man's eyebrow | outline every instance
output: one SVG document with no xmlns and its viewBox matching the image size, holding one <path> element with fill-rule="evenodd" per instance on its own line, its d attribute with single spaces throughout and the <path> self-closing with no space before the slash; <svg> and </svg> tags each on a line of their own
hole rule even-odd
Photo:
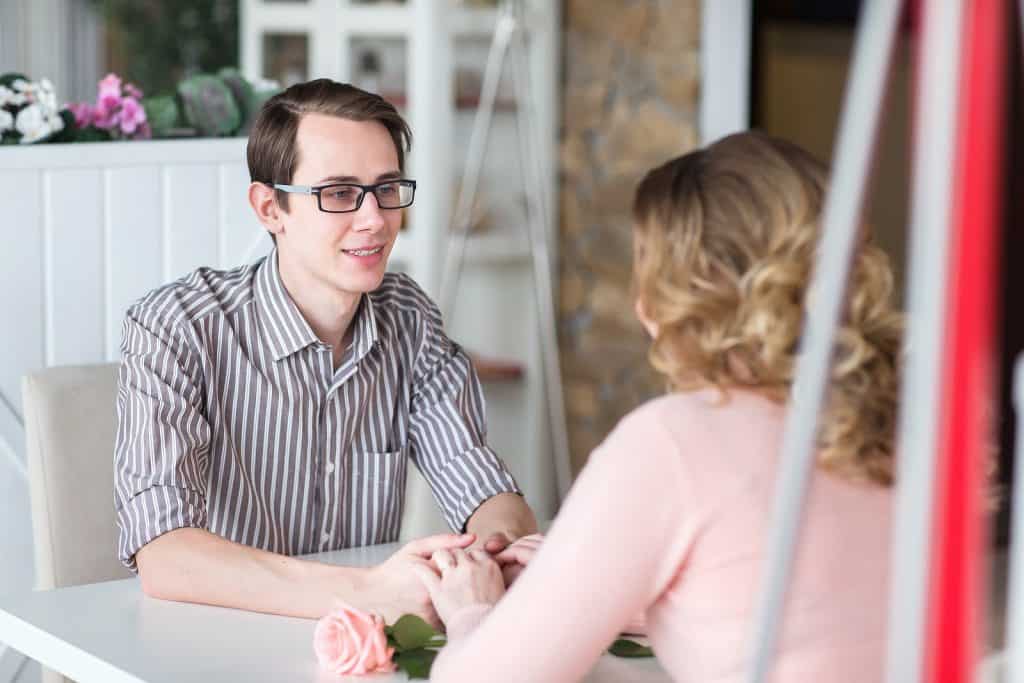
<svg viewBox="0 0 1024 683">
<path fill-rule="evenodd" d="M 321 185 L 325 183 L 360 183 L 359 178 L 349 175 L 345 176 L 333 175 L 321 179 L 316 185 Z M 402 177 L 400 171 L 391 171 L 378 175 L 375 182 L 398 179 Z"/>
</svg>

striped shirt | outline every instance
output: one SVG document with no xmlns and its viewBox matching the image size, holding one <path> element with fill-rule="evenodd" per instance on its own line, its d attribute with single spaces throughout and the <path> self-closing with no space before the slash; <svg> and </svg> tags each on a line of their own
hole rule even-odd
<svg viewBox="0 0 1024 683">
<path fill-rule="evenodd" d="M 258 263 L 224 272 L 204 268 L 154 291 L 128 308 L 123 328 L 114 473 L 120 560 L 135 570 L 135 552 L 157 536 L 181 527 L 202 528 L 244 545 L 291 555 L 393 541 L 399 534 L 408 461 L 422 471 L 453 530 L 461 530 L 479 505 L 499 492 L 520 492 L 509 472 L 487 444 L 482 389 L 466 354 L 444 334 L 438 309 L 408 276 L 387 273 L 380 288 L 362 297 L 353 321 L 352 343 L 336 371 L 331 348 L 317 338 L 283 287 L 275 251 Z"/>
</svg>

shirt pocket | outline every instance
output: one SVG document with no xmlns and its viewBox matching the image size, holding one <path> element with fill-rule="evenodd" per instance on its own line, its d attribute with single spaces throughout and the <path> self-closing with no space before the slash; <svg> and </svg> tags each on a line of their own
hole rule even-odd
<svg viewBox="0 0 1024 683">
<path fill-rule="evenodd" d="M 353 454 L 353 471 L 352 512 L 362 523 L 357 525 L 359 541 L 361 545 L 391 542 L 397 540 L 400 530 L 404 501 L 408 454 L 406 447 L 395 451 L 383 452 L 357 452 Z"/>
</svg>

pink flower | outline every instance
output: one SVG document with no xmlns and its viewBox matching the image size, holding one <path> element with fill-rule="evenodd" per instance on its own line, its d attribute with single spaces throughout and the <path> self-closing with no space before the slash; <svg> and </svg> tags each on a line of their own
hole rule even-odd
<svg viewBox="0 0 1024 683">
<path fill-rule="evenodd" d="M 81 128 L 85 128 L 92 124 L 95 116 L 94 110 L 90 104 L 86 103 L 73 103 L 66 106 L 71 111 L 75 119 L 76 127 Z"/>
<path fill-rule="evenodd" d="M 131 97 L 137 100 L 141 100 L 143 96 L 142 91 L 137 88 L 134 84 L 130 83 L 126 83 L 124 86 L 124 92 L 126 96 Z"/>
<path fill-rule="evenodd" d="M 110 73 L 98 83 L 98 100 L 102 100 L 104 97 L 108 96 L 116 98 L 120 98 L 121 94 L 121 80 L 115 73 Z"/>
<path fill-rule="evenodd" d="M 137 100 L 131 97 L 126 97 L 121 101 L 120 122 L 120 127 L 123 133 L 127 135 L 133 134 L 141 125 L 146 122 L 146 114 L 144 109 Z"/>
<path fill-rule="evenodd" d="M 318 621 L 314 634 L 314 650 L 321 667 L 337 675 L 359 675 L 377 672 L 392 672 L 397 669 L 392 661 L 394 649 L 388 647 L 382 618 L 377 615 L 369 615 L 340 602 L 335 610 Z"/>
<path fill-rule="evenodd" d="M 104 129 L 110 129 L 116 127 L 118 123 L 118 115 L 120 104 L 120 98 L 107 95 L 103 95 L 98 98 L 93 114 L 93 122 L 96 127 Z"/>
</svg>

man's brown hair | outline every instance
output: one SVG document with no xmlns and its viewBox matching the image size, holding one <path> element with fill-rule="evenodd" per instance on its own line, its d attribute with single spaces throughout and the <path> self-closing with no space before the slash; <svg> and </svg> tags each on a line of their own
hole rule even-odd
<svg viewBox="0 0 1024 683">
<path fill-rule="evenodd" d="M 408 125 L 393 105 L 378 95 L 360 89 L 351 85 L 323 78 L 293 85 L 267 101 L 257 116 L 250 133 L 247 146 L 247 159 L 251 182 L 290 184 L 299 159 L 296 141 L 296 135 L 302 114 L 317 113 L 355 121 L 377 121 L 388 130 L 396 149 L 400 170 L 404 169 L 405 152 L 411 147 L 412 136 Z M 288 194 L 281 191 L 276 191 L 278 203 L 284 210 L 288 211 Z"/>
</svg>

